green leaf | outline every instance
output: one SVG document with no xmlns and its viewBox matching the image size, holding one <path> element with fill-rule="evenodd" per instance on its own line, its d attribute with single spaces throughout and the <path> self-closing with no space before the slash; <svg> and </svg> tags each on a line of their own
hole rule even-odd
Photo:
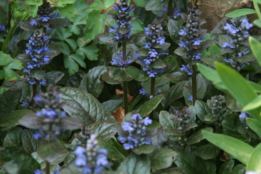
<svg viewBox="0 0 261 174">
<path fill-rule="evenodd" d="M 168 30 L 170 34 L 171 39 L 176 43 L 179 43 L 179 39 L 180 35 L 178 34 L 181 28 L 182 28 L 182 24 L 178 21 L 177 20 L 169 19 L 168 24 Z"/>
<path fill-rule="evenodd" d="M 72 37 L 72 33 L 67 30 L 69 29 L 63 28 L 59 28 L 61 29 L 57 29 L 55 33 L 57 37 L 57 39 L 61 40 L 62 41 L 63 41 L 70 37 L 71 35 Z"/>
<path fill-rule="evenodd" d="M 104 140 L 100 138 L 98 138 L 99 146 L 101 148 L 103 148 L 107 149 L 108 153 L 108 158 L 114 160 L 112 161 L 117 161 L 122 162 L 125 158 L 125 157 L 117 148 L 113 143 L 111 140 L 107 141 Z"/>
<path fill-rule="evenodd" d="M 133 66 L 129 66 L 126 70 L 126 72 L 128 75 L 129 76 L 135 80 L 141 82 L 143 82 L 149 79 L 149 78 L 148 74 L 140 69 L 137 68 Z"/>
<path fill-rule="evenodd" d="M 206 139 L 210 142 L 223 150 L 234 157 L 238 160 L 244 164 L 247 164 L 254 149 L 254 148 L 247 144 L 237 139 L 224 135 L 212 133 L 204 131 L 203 134 Z"/>
<path fill-rule="evenodd" d="M 165 108 L 173 102 L 182 97 L 183 95 L 183 91 L 185 83 L 184 81 L 182 82 L 180 82 L 175 85 L 172 86 L 165 94 L 162 100 L 162 104 Z"/>
<path fill-rule="evenodd" d="M 132 151 L 138 155 L 143 154 L 148 154 L 152 152 L 154 152 L 152 151 L 156 148 L 152 145 L 143 145 L 138 147 L 137 147 L 133 149 L 134 150 Z"/>
<path fill-rule="evenodd" d="M 17 80 L 12 80 L 5 83 L 4 83 L 3 87 L 6 88 L 10 89 L 11 90 L 21 90 L 26 87 L 30 85 L 29 84 L 27 80 L 28 79 L 15 79 Z"/>
<path fill-rule="evenodd" d="M 218 174 L 244 174 L 245 172 L 245 166 L 241 164 L 239 164 L 234 167 L 234 162 L 235 164 L 234 160 L 230 159 L 226 161 L 220 168 Z"/>
<path fill-rule="evenodd" d="M 123 102 L 123 101 L 122 99 L 119 99 L 115 100 L 110 100 L 103 103 L 104 110 L 110 112 L 118 110 L 116 109 L 122 106 Z"/>
<path fill-rule="evenodd" d="M 5 148 L 4 150 L 0 151 L 0 157 L 1 167 L 8 173 L 17 174 L 28 173 L 35 173 L 33 172 L 37 169 L 40 169 L 40 165 L 38 163 L 31 155 L 25 152 L 24 151 L 24 150 L 12 147 L 8 147 L 10 148 Z"/>
<path fill-rule="evenodd" d="M 99 138 L 106 140 L 108 140 L 114 136 L 118 131 L 118 126 L 120 126 L 119 122 L 115 121 L 117 120 L 107 119 L 109 120 L 101 120 L 94 123 L 90 125 L 89 126 L 89 127 L 92 131 L 93 134 L 98 135 Z"/>
<path fill-rule="evenodd" d="M 74 51 L 76 50 L 77 46 L 76 42 L 72 39 L 65 39 L 65 40 L 70 46 Z"/>
<path fill-rule="evenodd" d="M 216 167 L 215 163 L 209 161 L 205 161 L 203 160 L 199 157 L 190 152 L 186 152 L 179 152 L 175 161 L 175 163 L 178 167 L 182 167 L 185 174 L 216 174 Z"/>
<path fill-rule="evenodd" d="M 90 46 L 82 47 L 77 49 L 76 54 L 77 54 L 83 57 L 84 59 L 85 57 L 86 56 L 89 60 L 93 61 L 94 60 L 98 60 L 98 52 L 99 50 L 96 45 L 88 45 Z"/>
<path fill-rule="evenodd" d="M 71 54 L 73 55 L 67 56 L 65 57 L 64 62 L 66 68 L 68 68 L 69 74 L 72 75 L 76 73 L 77 71 L 78 73 L 79 68 L 78 63 L 81 67 L 86 68 L 86 66 L 85 62 L 84 62 L 82 57 L 76 54 Z"/>
<path fill-rule="evenodd" d="M 62 42 L 58 44 L 59 47 L 62 53 L 64 53 L 66 55 L 70 55 L 70 50 L 69 46 L 65 43 L 62 43 Z"/>
<path fill-rule="evenodd" d="M 261 19 L 255 19 L 257 20 L 253 20 L 255 21 L 253 22 L 256 26 L 261 27 Z"/>
<path fill-rule="evenodd" d="M 114 85 L 119 84 L 122 82 L 113 79 L 113 78 L 110 77 L 109 72 L 104 72 L 106 73 L 102 74 L 102 80 L 109 84 Z"/>
<path fill-rule="evenodd" d="M 139 7 L 145 7 L 146 2 L 144 1 L 146 0 L 134 0 L 134 3 Z"/>
<path fill-rule="evenodd" d="M 124 171 L 128 173 L 129 174 L 150 174 L 150 162 L 149 158 L 145 155 L 139 155 L 139 156 L 132 153 L 122 162 L 118 169 L 118 171 Z"/>
<path fill-rule="evenodd" d="M 59 142 L 58 141 L 54 141 L 52 142 L 47 142 L 43 144 L 39 145 L 39 146 L 37 150 L 37 154 L 44 160 L 50 162 L 48 163 L 53 163 L 57 162 L 58 159 L 62 157 L 63 158 L 65 158 L 68 154 L 69 153 L 67 149 Z"/>
<path fill-rule="evenodd" d="M 211 132 L 213 132 L 213 129 L 210 127 L 206 127 L 208 128 L 201 129 L 197 132 L 193 134 L 189 137 L 188 138 L 186 144 L 190 145 L 193 144 L 197 143 L 203 140 L 204 138 L 205 140 L 205 138 L 203 134 L 203 130 L 205 133 L 206 131 Z"/>
<path fill-rule="evenodd" d="M 97 10 L 94 10 L 90 12 L 87 17 L 86 22 L 88 24 L 84 30 L 84 33 L 89 40 L 91 40 L 95 39 L 96 35 L 97 35 L 103 32 L 104 27 L 106 18 L 108 16 L 105 14 L 99 14 L 101 13 Z"/>
<path fill-rule="evenodd" d="M 151 163 L 151 168 L 154 170 L 158 170 L 170 167 L 172 164 L 177 155 L 177 153 L 170 149 L 169 149 L 161 148 L 163 149 L 158 149 L 153 151 L 149 156 Z"/>
<path fill-rule="evenodd" d="M 163 93 L 169 90 L 170 86 L 169 88 L 170 84 L 170 80 L 166 77 L 162 76 L 164 77 L 156 77 L 155 84 L 155 91 L 160 90 L 161 90 L 162 94 Z M 146 92 L 147 90 L 149 93 L 151 84 L 151 79 L 143 83 L 143 85 L 142 85 Z"/>
<path fill-rule="evenodd" d="M 148 11 L 154 11 L 152 12 L 157 11 L 162 11 L 163 6 L 167 6 L 167 2 L 163 1 L 153 0 L 148 0 L 145 6 L 145 9 Z"/>
<path fill-rule="evenodd" d="M 104 119 L 104 110 L 102 104 L 98 102 L 99 101 L 90 94 L 80 89 L 75 88 L 65 87 L 66 88 L 62 88 L 59 90 L 61 94 L 61 100 L 67 102 L 67 105 L 63 106 L 63 108 L 71 117 L 79 119 L 84 125 L 87 125 L 98 121 Z"/>
<path fill-rule="evenodd" d="M 199 146 L 195 151 L 197 155 L 201 157 L 202 159 L 207 160 L 215 158 L 218 154 L 217 152 L 219 151 L 219 148 L 209 143 L 209 144 Z"/>
<path fill-rule="evenodd" d="M 50 71 L 52 72 L 45 73 L 44 77 L 46 80 L 46 85 L 47 83 L 46 87 L 47 86 L 51 84 L 55 85 L 56 84 L 61 80 L 64 75 L 64 73 L 57 71 Z"/>
<path fill-rule="evenodd" d="M 12 111 L 14 111 L 17 105 L 20 101 L 21 95 L 21 91 L 17 90 L 18 91 L 13 91 L 9 90 L 0 95 L 0 101 L 3 101 L 1 102 L 0 103 L 0 116 L 1 120 L 7 119 L 3 117 L 7 116 L 5 115 L 12 113 Z"/>
<path fill-rule="evenodd" d="M 261 66 L 261 43 L 256 39 L 252 37 L 249 37 L 249 43 L 251 50 L 251 51 L 254 55 Z"/>
<path fill-rule="evenodd" d="M 256 11 L 254 9 L 244 8 L 243 9 L 239 9 L 231 12 L 227 14 L 226 13 L 226 17 L 230 17 L 233 18 L 247 15 L 252 14 L 256 14 Z"/>
<path fill-rule="evenodd" d="M 125 81 L 129 81 L 133 79 L 129 76 L 128 75 L 126 72 L 126 71 L 125 67 L 123 70 L 123 68 L 115 67 L 110 67 L 109 75 L 113 80 L 122 82 Z"/>
<path fill-rule="evenodd" d="M 218 82 L 221 82 L 221 80 L 217 72 L 218 71 L 216 71 L 213 69 L 202 64 L 199 64 L 198 62 L 197 66 L 200 72 L 209 80 L 213 81 L 214 83 L 214 84 Z"/>
<path fill-rule="evenodd" d="M 23 117 L 26 114 L 30 114 L 34 113 L 30 110 L 24 109 L 26 110 L 17 110 L 13 112 L 11 112 L 11 113 L 4 116 L 1 116 L 0 119 L 0 127 L 8 127 L 18 125 L 18 123 L 19 119 Z"/>
<path fill-rule="evenodd" d="M 159 121 L 164 130 L 168 130 L 176 128 L 174 126 L 174 125 L 173 121 L 170 119 L 169 112 L 165 111 L 161 111 L 159 115 Z"/>
<path fill-rule="evenodd" d="M 219 63 L 215 63 L 217 71 L 220 77 L 230 93 L 244 108 L 246 105 L 257 97 L 257 95 L 254 90 L 251 86 L 238 72 L 227 66 Z M 261 110 L 259 109 L 255 109 L 248 112 L 255 118 L 261 120 L 261 118 L 259 114 Z"/>
<path fill-rule="evenodd" d="M 161 69 L 166 67 L 166 64 L 160 59 L 159 59 L 155 61 L 151 64 L 152 68 L 157 69 Z"/>
<path fill-rule="evenodd" d="M 6 147 L 15 147 L 20 148 L 22 145 L 21 137 L 22 131 L 22 129 L 18 127 L 16 127 L 9 132 L 7 134 L 4 140 L 3 146 Z"/>
<path fill-rule="evenodd" d="M 163 97 L 163 95 L 161 94 L 158 95 L 153 97 L 153 98 L 146 102 L 144 104 L 139 110 L 140 115 L 143 117 L 150 114 L 159 104 L 161 101 Z"/>
<path fill-rule="evenodd" d="M 246 171 L 250 171 L 261 172 L 261 164 L 260 166 L 261 160 L 261 144 L 260 144 L 256 147 L 255 147 L 253 151 L 247 164 L 247 168 Z"/>
<path fill-rule="evenodd" d="M 97 66 L 90 70 L 82 79 L 81 83 L 80 88 L 91 94 L 95 97 L 97 98 L 100 94 L 102 91 L 104 85 L 102 81 L 100 81 L 100 77 L 103 73 L 107 72 L 107 68 L 104 66 Z"/>
<path fill-rule="evenodd" d="M 258 134 L 259 137 L 261 137 L 261 125 L 260 121 L 257 120 L 253 118 L 246 118 L 247 123 L 250 128 L 257 134 Z"/>
<path fill-rule="evenodd" d="M 261 96 L 257 96 L 256 98 L 246 105 L 243 109 L 244 111 L 247 110 L 247 111 L 255 109 L 261 106 Z"/>
<path fill-rule="evenodd" d="M 65 16 L 71 21 L 73 21 L 74 15 L 75 17 L 74 13 L 76 10 L 75 6 L 72 4 L 68 5 L 67 5 L 63 7 L 58 7 L 58 9 L 60 13 L 60 14 Z"/>
<path fill-rule="evenodd" d="M 104 5 L 106 10 L 107 9 L 113 6 L 116 1 L 117 0 L 104 0 Z"/>
</svg>

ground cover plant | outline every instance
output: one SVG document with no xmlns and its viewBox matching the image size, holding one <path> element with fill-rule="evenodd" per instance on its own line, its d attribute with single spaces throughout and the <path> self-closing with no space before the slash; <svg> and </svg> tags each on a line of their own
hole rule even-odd
<svg viewBox="0 0 261 174">
<path fill-rule="evenodd" d="M 2 0 L 0 4 L 0 137 L 0 174 L 126 174 L 261 174 L 261 115 L 261 82 L 260 78 L 261 66 L 261 42 L 260 33 L 261 23 L 260 0 L 242 1 L 227 0 L 220 4 L 228 4 L 218 12 L 219 16 L 208 16 L 217 10 L 212 7 L 215 1 L 179 0 L 97 0 L 93 1 L 75 0 Z M 211 6 L 207 11 L 205 6 Z"/>
</svg>

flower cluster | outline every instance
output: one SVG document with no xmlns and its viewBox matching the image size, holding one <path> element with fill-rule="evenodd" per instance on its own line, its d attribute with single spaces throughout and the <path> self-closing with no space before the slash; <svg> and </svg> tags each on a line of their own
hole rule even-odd
<svg viewBox="0 0 261 174">
<path fill-rule="evenodd" d="M 53 13 L 56 9 L 56 7 L 51 7 L 50 3 L 46 1 L 44 1 L 42 5 L 38 7 L 38 11 L 37 12 L 39 19 L 32 19 L 30 22 L 30 23 L 32 26 L 40 24 L 38 23 L 40 22 L 47 22 L 54 18 L 56 18 L 60 17 L 58 13 Z"/>
<path fill-rule="evenodd" d="M 107 159 L 107 151 L 108 150 L 99 148 L 98 143 L 98 142 L 95 135 L 91 135 L 89 140 L 87 140 L 87 143 L 86 148 L 80 146 L 76 147 L 75 152 L 76 158 L 75 165 L 81 168 L 82 169 L 82 173 L 84 174 L 101 173 L 104 168 L 104 167 L 108 166 L 109 163 Z"/>
<path fill-rule="evenodd" d="M 31 76 L 31 70 L 38 68 L 40 68 L 45 65 L 51 62 L 49 58 L 47 54 L 46 56 L 46 52 L 49 52 L 50 50 L 46 45 L 48 42 L 50 38 L 43 33 L 42 35 L 40 32 L 41 31 L 36 31 L 32 37 L 30 37 L 29 42 L 26 46 L 28 48 L 25 50 L 26 54 L 30 56 L 30 61 L 27 62 L 27 69 L 24 69 L 23 72 L 27 74 L 26 79 L 27 77 L 28 82 L 32 85 L 38 82 L 41 85 L 46 85 L 46 80 L 44 79 L 39 79 L 37 80 Z"/>
<path fill-rule="evenodd" d="M 143 118 L 139 115 L 141 114 L 133 114 L 133 115 L 131 119 L 133 120 L 124 121 L 121 127 L 122 128 L 124 132 L 123 135 L 118 137 L 118 139 L 123 145 L 125 150 L 133 149 L 133 148 L 144 145 L 144 144 L 148 144 L 152 143 L 152 139 L 150 137 L 149 133 L 146 132 L 146 127 L 151 124 L 152 124 L 152 120 L 151 119 L 147 117 Z M 127 135 L 126 133 L 127 131 Z"/>
<path fill-rule="evenodd" d="M 159 73 L 164 71 L 164 69 L 156 69 L 152 67 L 152 63 L 156 61 L 160 58 L 161 55 L 169 55 L 165 51 L 161 52 L 158 51 L 157 47 L 165 44 L 165 38 L 163 35 L 163 29 L 161 25 L 159 24 L 149 24 L 147 28 L 145 28 L 145 34 L 147 35 L 145 44 L 144 48 L 148 49 L 148 56 L 145 58 L 141 60 L 141 62 L 144 66 L 143 67 L 143 71 L 146 71 L 150 78 L 151 77 L 155 77 L 155 75 Z"/>
<path fill-rule="evenodd" d="M 177 20 L 176 19 L 181 15 L 181 9 L 179 9 L 175 8 L 173 14 L 173 19 Z M 163 14 L 159 14 L 158 16 L 160 17 L 165 16 L 167 16 L 168 12 L 167 7 L 165 6 L 162 8 Z"/>
<path fill-rule="evenodd" d="M 251 117 L 250 116 L 250 114 L 246 111 L 244 111 L 240 113 L 239 118 L 241 122 L 247 126 L 248 129 L 248 125 L 246 119 L 247 118 Z"/>
<path fill-rule="evenodd" d="M 149 97 L 150 99 L 153 98 L 153 95 L 148 95 L 150 94 L 146 91 L 145 90 L 144 88 L 140 89 L 139 90 L 139 94 Z M 159 95 L 157 94 L 161 93 L 161 90 L 159 89 L 155 92 L 154 96 Z"/>
<path fill-rule="evenodd" d="M 230 57 L 229 59 L 225 59 L 223 60 L 231 65 L 231 66 L 239 71 L 240 70 L 248 65 L 248 63 L 242 63 L 238 62 L 238 58 L 243 58 L 241 57 L 247 54 L 251 52 L 250 51 L 248 39 L 250 35 L 249 34 L 249 29 L 253 27 L 253 24 L 248 22 L 248 19 L 244 18 L 245 19 L 234 18 L 232 19 L 227 19 L 226 23 L 223 27 L 223 31 L 226 35 L 229 40 L 228 42 L 224 42 L 222 46 L 222 52 L 227 53 L 231 53 Z"/>
<path fill-rule="evenodd" d="M 130 14 L 134 9 L 131 5 L 127 3 L 127 0 L 121 0 L 120 3 L 115 3 L 115 7 L 113 7 L 114 10 L 118 12 L 118 14 L 109 14 L 117 23 L 119 25 L 117 25 L 112 28 L 110 28 L 109 32 L 115 32 L 115 39 L 120 40 L 118 39 L 126 38 L 126 39 L 130 37 L 131 34 L 130 33 L 133 28 L 133 26 L 129 24 L 131 24 L 131 21 L 136 17 L 131 17 Z"/>
<path fill-rule="evenodd" d="M 110 63 L 113 65 L 116 65 L 122 67 L 128 67 L 126 66 L 132 63 L 132 58 L 129 56 L 127 56 L 125 62 L 123 59 L 123 55 L 121 51 L 119 54 L 118 52 L 118 55 L 114 57 Z"/>
<path fill-rule="evenodd" d="M 226 110 L 225 97 L 221 95 L 219 95 L 211 97 L 211 100 L 207 100 L 207 104 L 210 109 L 212 109 L 212 114 L 215 116 L 217 116 L 221 118 L 218 119 L 222 120 L 222 117 L 221 117 L 224 112 Z"/>
<path fill-rule="evenodd" d="M 180 47 L 184 47 L 188 52 L 188 58 L 193 61 L 201 60 L 201 54 L 197 52 L 201 49 L 200 48 L 201 42 L 206 38 L 204 37 L 207 31 L 205 30 L 200 29 L 201 27 L 205 22 L 205 21 L 199 18 L 202 12 L 195 7 L 189 8 L 188 6 L 188 15 L 184 14 L 182 14 L 182 18 L 186 21 L 186 24 L 184 28 L 180 30 L 179 35 L 181 36 L 181 40 L 179 44 Z"/>
<path fill-rule="evenodd" d="M 186 131 L 187 131 L 191 128 L 186 128 L 191 126 L 189 126 L 191 123 L 190 119 L 191 117 L 191 113 L 189 109 L 185 107 L 186 108 L 174 109 L 172 108 L 170 111 L 170 116 L 172 119 L 176 128 L 180 133 L 180 135 L 185 135 Z M 179 136 L 177 135 L 178 142 L 183 146 L 184 144 L 187 140 L 184 136 Z"/>
<path fill-rule="evenodd" d="M 66 113 L 65 111 L 61 111 L 61 107 L 66 104 L 65 102 L 61 102 L 60 99 L 60 94 L 56 91 L 56 87 L 54 87 L 50 85 L 48 88 L 46 93 L 41 93 L 35 96 L 34 98 L 35 102 L 38 106 L 42 108 L 41 110 L 36 112 L 35 116 L 39 118 L 43 118 L 46 122 L 48 124 L 53 124 L 53 126 L 57 123 L 57 119 L 58 119 L 61 117 L 66 117 Z M 47 138 L 48 138 L 49 134 L 46 133 L 50 130 L 45 130 L 45 127 L 39 130 L 41 131 L 34 132 L 36 133 L 32 136 L 36 139 L 38 139 L 44 136 Z M 58 135 L 61 129 L 58 127 L 54 127 L 53 132 L 48 132 L 55 135 Z"/>
</svg>

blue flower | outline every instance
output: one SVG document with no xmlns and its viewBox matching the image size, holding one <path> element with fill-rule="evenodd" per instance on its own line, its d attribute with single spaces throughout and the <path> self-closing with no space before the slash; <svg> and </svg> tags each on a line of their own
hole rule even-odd
<svg viewBox="0 0 261 174">
<path fill-rule="evenodd" d="M 124 143 L 123 146 L 125 150 L 133 149 L 134 147 L 135 146 L 131 143 Z"/>
<path fill-rule="evenodd" d="M 152 33 L 147 26 L 145 29 L 145 34 L 147 35 L 151 35 Z"/>
<path fill-rule="evenodd" d="M 114 27 L 109 29 L 109 32 L 117 32 L 118 26 L 119 25 L 115 25 Z"/>
<path fill-rule="evenodd" d="M 188 98 L 189 101 L 193 102 L 193 95 L 190 95 Z"/>
<path fill-rule="evenodd" d="M 158 53 L 155 49 L 153 49 L 148 52 L 150 55 L 150 57 L 157 57 Z"/>
<path fill-rule="evenodd" d="M 143 60 L 145 63 L 145 64 L 149 65 L 152 61 L 152 59 L 148 57 Z"/>
<path fill-rule="evenodd" d="M 41 79 L 40 81 L 39 79 L 39 84 L 45 86 L 46 84 L 46 79 Z"/>
<path fill-rule="evenodd" d="M 60 17 L 59 13 L 55 13 L 50 17 L 53 18 L 59 18 Z"/>
<path fill-rule="evenodd" d="M 124 122 L 122 125 L 122 129 L 125 131 L 132 131 L 135 129 L 132 127 L 132 123 L 128 122 Z"/>
<path fill-rule="evenodd" d="M 38 21 L 34 19 L 33 18 L 30 22 L 30 23 L 32 26 L 37 25 Z"/>
<path fill-rule="evenodd" d="M 185 42 L 181 41 L 180 40 L 179 46 L 181 47 L 185 47 L 183 48 L 187 47 L 187 44 Z"/>
<path fill-rule="evenodd" d="M 201 53 L 196 53 L 193 55 L 193 59 L 194 58 L 197 60 L 201 60 Z"/>
<path fill-rule="evenodd" d="M 157 39 L 157 43 L 161 45 L 164 45 L 165 41 L 165 37 L 159 37 L 161 38 Z"/>
<path fill-rule="evenodd" d="M 241 27 L 247 29 L 248 30 L 253 27 L 253 24 L 251 23 L 249 23 L 248 19 L 245 18 L 239 21 L 241 21 Z"/>
<path fill-rule="evenodd" d="M 163 12 L 169 13 L 168 12 L 167 7 L 165 5 L 163 8 Z"/>
<path fill-rule="evenodd" d="M 196 45 L 200 45 L 201 41 L 202 40 L 197 39 L 192 41 L 195 42 L 192 44 Z"/>
<path fill-rule="evenodd" d="M 27 82 L 32 85 L 36 83 L 36 81 L 32 79 L 31 79 Z"/>
<path fill-rule="evenodd" d="M 234 60 L 230 58 L 231 59 L 223 59 L 225 62 L 230 63 L 234 63 Z"/>
<path fill-rule="evenodd" d="M 189 34 L 187 33 L 189 32 L 185 29 L 181 29 L 178 34 L 182 36 Z"/>
<path fill-rule="evenodd" d="M 147 73 L 149 76 L 150 77 L 156 77 L 154 76 L 158 73 L 156 71 L 150 70 L 152 71 L 148 71 Z"/>
<path fill-rule="evenodd" d="M 0 31 L 6 31 L 6 29 L 4 25 L 0 25 Z"/>
<path fill-rule="evenodd" d="M 232 34 L 235 34 L 240 30 L 238 29 L 234 26 L 230 24 L 227 23 L 224 27 L 224 29 L 228 31 Z"/>
<path fill-rule="evenodd" d="M 144 88 L 140 89 L 139 90 L 139 94 L 147 96 L 149 95 L 148 92 L 146 92 Z"/>
<path fill-rule="evenodd" d="M 33 138 L 36 140 L 37 140 L 45 135 L 37 131 L 33 134 Z"/>
<path fill-rule="evenodd" d="M 228 47 L 233 48 L 235 48 L 235 44 L 234 46 L 233 42 L 224 42 L 222 46 L 224 48 Z"/>
<path fill-rule="evenodd" d="M 131 119 L 133 120 L 142 119 L 142 118 L 138 112 L 137 114 L 133 114 L 133 115 Z"/>
<path fill-rule="evenodd" d="M 127 60 L 123 61 L 123 55 L 121 51 L 119 54 L 118 52 L 118 55 L 114 57 L 110 63 L 113 65 L 124 66 L 126 66 L 132 63 L 132 60 L 130 56 L 126 57 L 126 59 Z"/>
<path fill-rule="evenodd" d="M 152 120 L 148 117 L 145 117 L 142 121 L 143 124 L 147 126 L 147 125 L 152 124 Z"/>
<path fill-rule="evenodd" d="M 24 68 L 23 73 L 28 73 L 30 76 L 30 69 L 25 69 Z"/>
<path fill-rule="evenodd" d="M 151 44 L 146 42 L 145 44 L 145 48 L 148 49 L 152 48 L 151 47 Z"/>
<path fill-rule="evenodd" d="M 187 66 L 183 65 L 182 66 L 180 69 L 182 71 L 188 72 L 186 73 L 189 75 L 193 75 L 193 71 L 191 69 L 190 65 L 185 65 Z"/>
<path fill-rule="evenodd" d="M 173 15 L 174 20 L 175 18 L 176 20 L 178 16 L 179 17 L 181 14 L 181 9 L 176 9 L 175 7 Z"/>
<path fill-rule="evenodd" d="M 50 17 L 46 15 L 44 15 L 39 18 L 42 19 L 43 22 L 46 22 L 50 20 Z"/>
<path fill-rule="evenodd" d="M 34 174 L 46 174 L 43 172 L 39 169 L 38 169 L 34 171 Z"/>
<path fill-rule="evenodd" d="M 127 139 L 125 137 L 119 136 L 118 135 L 118 140 L 122 143 L 124 143 Z"/>
</svg>

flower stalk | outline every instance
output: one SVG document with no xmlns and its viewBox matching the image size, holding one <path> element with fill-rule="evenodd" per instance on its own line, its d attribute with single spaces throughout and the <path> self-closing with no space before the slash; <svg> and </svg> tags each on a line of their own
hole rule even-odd
<svg viewBox="0 0 261 174">
<path fill-rule="evenodd" d="M 197 74 L 197 68 L 195 64 L 193 64 L 192 67 L 193 74 L 192 77 L 192 88 L 193 102 L 193 106 L 194 106 L 197 99 L 197 78 L 196 80 Z"/>
</svg>

